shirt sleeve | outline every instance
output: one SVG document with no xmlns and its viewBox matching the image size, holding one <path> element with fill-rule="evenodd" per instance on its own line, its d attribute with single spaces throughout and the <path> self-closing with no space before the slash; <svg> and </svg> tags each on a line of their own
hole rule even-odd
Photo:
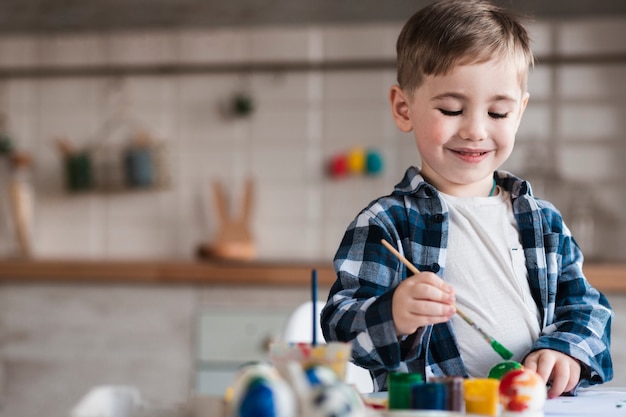
<svg viewBox="0 0 626 417">
<path fill-rule="evenodd" d="M 579 360 L 583 368 L 581 375 L 581 387 L 607 382 L 613 378 L 613 369 L 610 351 L 610 330 L 614 314 L 606 297 L 591 285 L 582 272 L 583 256 L 581 251 L 566 227 L 561 223 L 562 232 L 543 236 L 546 242 L 546 251 L 549 255 L 551 244 L 558 250 L 551 254 L 561 261 L 552 272 L 548 267 L 548 296 L 554 298 L 548 302 L 546 312 L 547 321 L 540 336 L 535 343 L 532 350 L 547 348 L 559 351 Z"/>
<path fill-rule="evenodd" d="M 406 352 L 416 352 L 414 344 L 419 342 L 419 338 L 414 337 L 398 338 L 395 333 L 392 314 L 392 301 L 394 290 L 406 273 L 404 266 L 381 244 L 381 239 L 385 239 L 395 246 L 399 239 L 393 228 L 386 226 L 385 216 L 366 209 L 348 227 L 334 259 L 334 263 L 337 279 L 331 289 L 327 303 L 322 312 L 321 323 L 324 336 L 327 341 L 336 341 L 351 342 L 353 346 L 353 360 L 359 365 L 367 368 L 374 373 L 381 369 L 392 370 L 398 369 L 402 361 L 406 360 Z"/>
</svg>

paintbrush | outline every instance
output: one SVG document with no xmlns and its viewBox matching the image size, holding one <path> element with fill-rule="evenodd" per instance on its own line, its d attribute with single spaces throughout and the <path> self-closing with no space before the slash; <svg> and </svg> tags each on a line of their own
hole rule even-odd
<svg viewBox="0 0 626 417">
<path fill-rule="evenodd" d="M 313 268 L 311 278 L 311 289 L 312 311 L 313 322 L 312 325 L 312 345 L 317 347 L 317 325 L 318 321 L 317 302 L 317 270 Z"/>
<path fill-rule="evenodd" d="M 460 317 L 483 337 L 487 343 L 489 343 L 493 350 L 501 356 L 504 360 L 509 360 L 513 357 L 513 353 L 506 348 L 483 330 L 468 316 L 456 305 L 454 305 L 456 312 Z M 381 243 L 409 269 L 416 275 L 421 272 L 407 259 L 402 255 L 388 242 L 382 238 Z"/>
</svg>

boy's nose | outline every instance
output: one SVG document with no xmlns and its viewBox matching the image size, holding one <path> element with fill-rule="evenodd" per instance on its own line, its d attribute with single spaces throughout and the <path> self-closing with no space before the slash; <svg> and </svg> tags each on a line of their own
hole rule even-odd
<svg viewBox="0 0 626 417">
<path fill-rule="evenodd" d="M 486 126 L 486 122 L 482 118 L 474 116 L 475 117 L 466 117 L 463 121 L 460 131 L 460 136 L 464 139 L 478 141 L 483 140 L 487 137 Z"/>
</svg>

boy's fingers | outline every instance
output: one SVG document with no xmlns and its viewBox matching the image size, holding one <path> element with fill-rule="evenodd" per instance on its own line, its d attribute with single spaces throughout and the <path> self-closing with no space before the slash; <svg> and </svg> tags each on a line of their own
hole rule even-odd
<svg viewBox="0 0 626 417">
<path fill-rule="evenodd" d="M 568 383 L 570 379 L 570 370 L 568 365 L 562 362 L 558 361 L 554 364 L 554 369 L 552 373 L 555 376 L 553 380 L 550 388 L 548 391 L 548 398 L 554 398 L 560 396 L 566 389 Z"/>
<path fill-rule="evenodd" d="M 418 299 L 427 299 L 447 303 L 454 303 L 454 292 L 453 288 L 438 277 L 433 274 L 428 274 L 424 273 L 419 275 L 408 278 L 403 284 L 410 287 L 410 293 L 413 298 Z"/>
<path fill-rule="evenodd" d="M 552 360 L 550 356 L 539 353 L 535 353 L 528 356 L 528 357 L 524 362 L 523 366 L 538 373 L 546 383 L 550 382 L 552 371 L 554 364 L 554 360 Z"/>
<path fill-rule="evenodd" d="M 569 376 L 569 380 L 565 389 L 564 392 L 569 392 L 573 390 L 577 385 L 580 380 L 581 369 L 581 365 L 578 361 L 574 361 L 576 362 L 569 368 L 570 371 Z"/>
<path fill-rule="evenodd" d="M 453 306 L 436 302 L 426 301 L 421 301 L 413 303 L 409 312 L 413 315 L 418 316 L 441 317 L 449 317 L 454 314 L 455 310 Z"/>
<path fill-rule="evenodd" d="M 562 353 L 537 351 L 529 355 L 524 362 L 524 367 L 530 370 L 537 372 L 546 382 L 549 387 L 548 393 L 548 398 L 554 398 L 566 392 L 572 391 L 576 386 L 580 380 L 581 366 L 579 362 Z"/>
</svg>

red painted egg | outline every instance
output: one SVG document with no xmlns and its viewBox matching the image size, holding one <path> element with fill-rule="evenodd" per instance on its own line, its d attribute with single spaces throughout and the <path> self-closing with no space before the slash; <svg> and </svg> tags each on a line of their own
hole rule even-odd
<svg viewBox="0 0 626 417">
<path fill-rule="evenodd" d="M 544 380 L 535 372 L 528 369 L 518 369 L 507 372 L 502 378 L 500 382 L 499 389 L 500 401 L 505 411 L 515 412 L 538 411 L 542 410 L 546 400 L 546 388 Z"/>
</svg>

